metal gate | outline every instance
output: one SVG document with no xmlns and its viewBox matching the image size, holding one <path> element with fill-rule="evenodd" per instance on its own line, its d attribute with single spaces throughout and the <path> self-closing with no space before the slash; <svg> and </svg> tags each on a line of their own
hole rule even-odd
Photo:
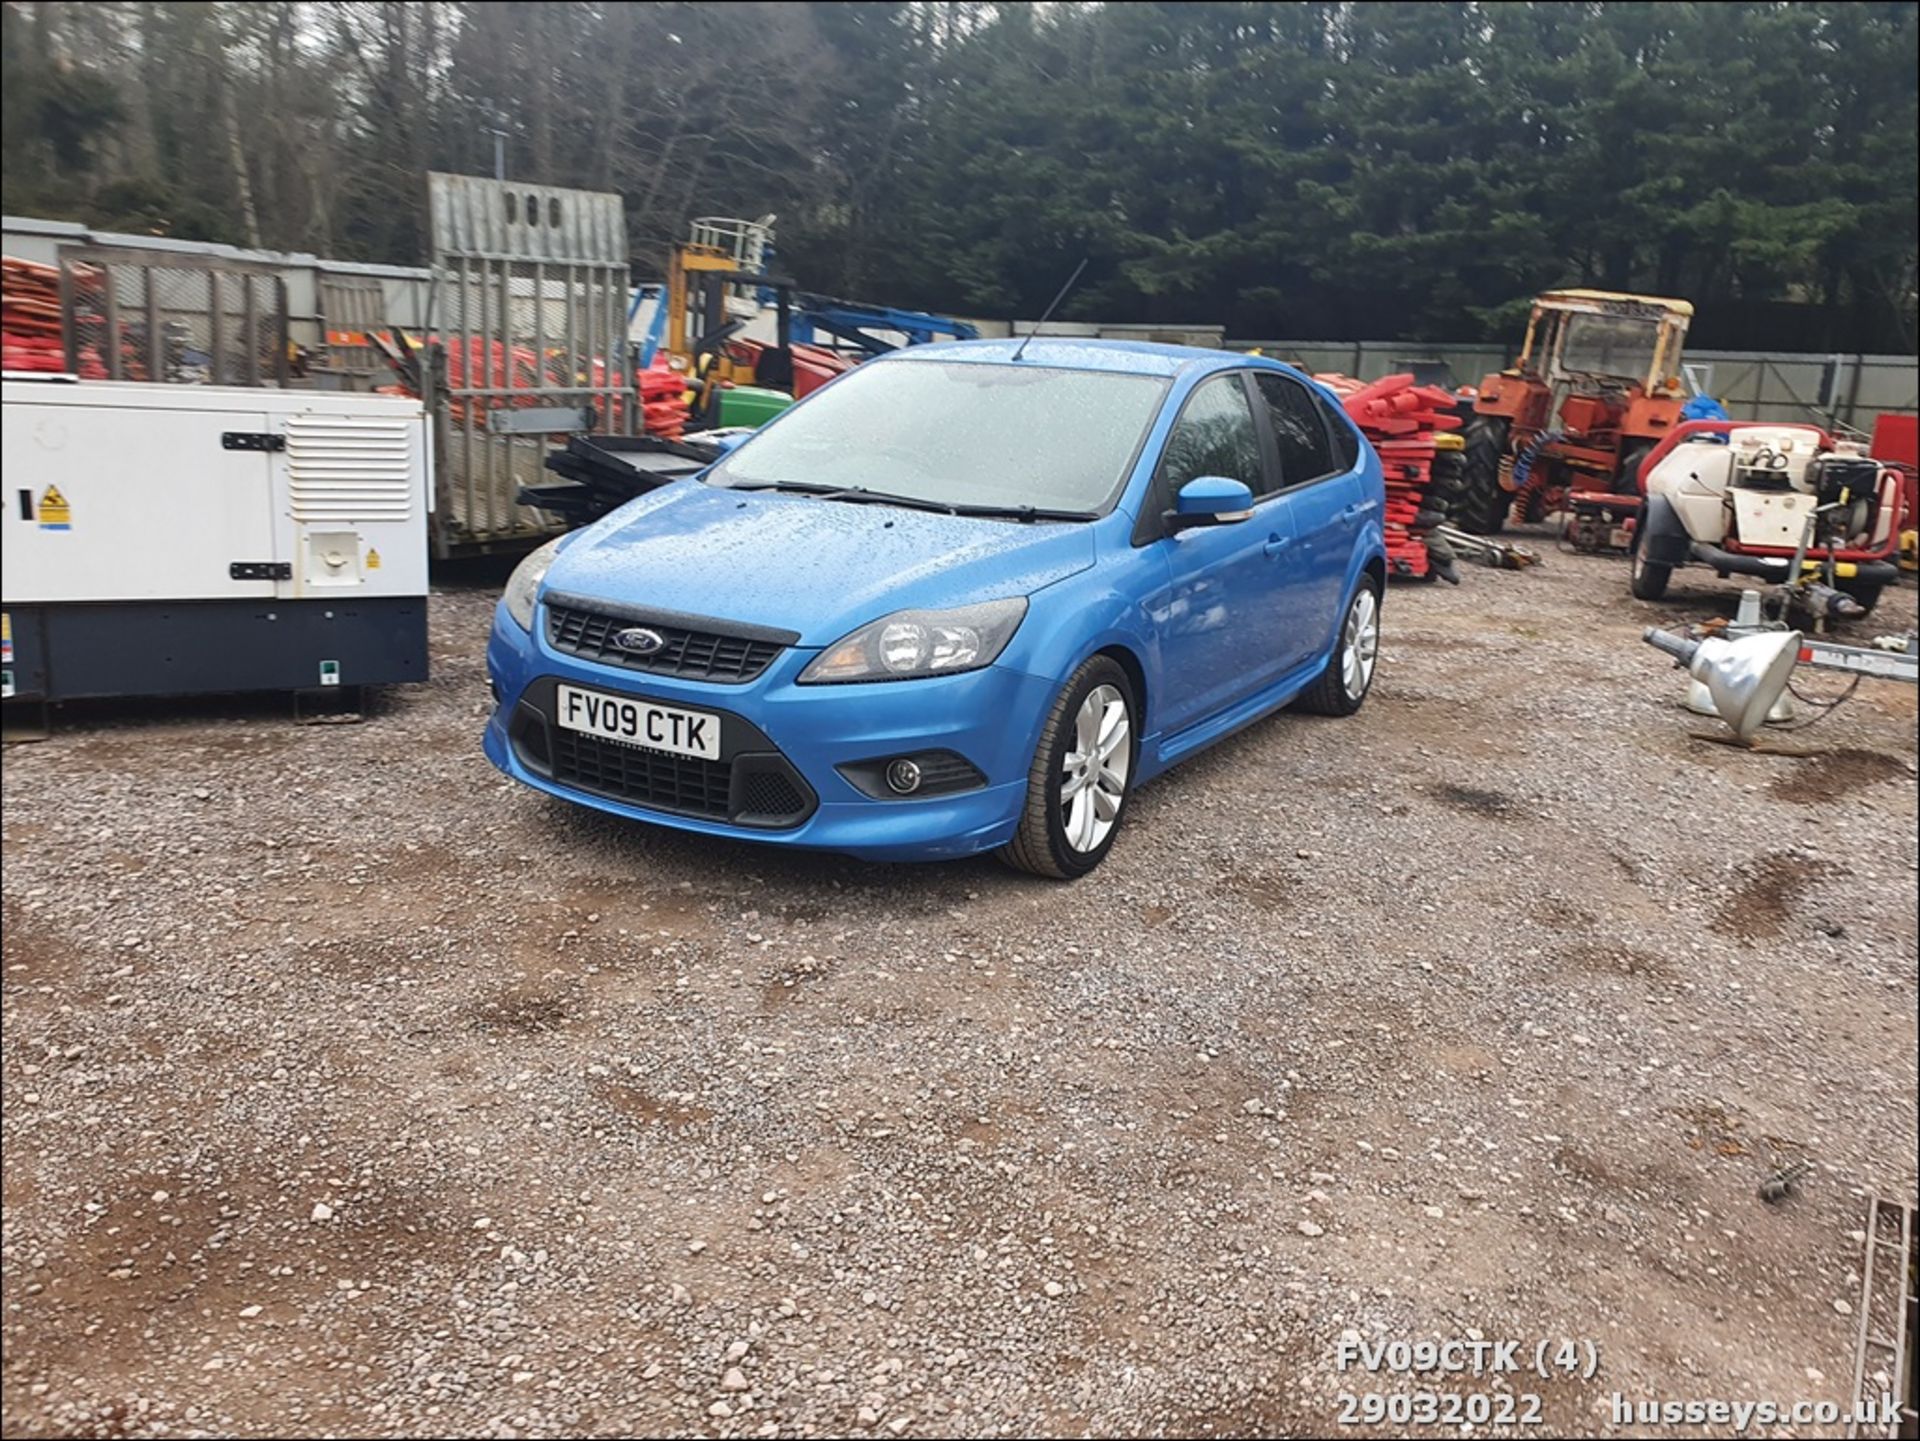
<svg viewBox="0 0 1920 1441">
<path fill-rule="evenodd" d="M 566 529 L 559 518 L 515 502 L 520 487 L 543 480 L 543 460 L 557 438 L 590 430 L 630 435 L 639 423 L 625 331 L 629 278 L 623 201 L 614 194 L 433 173 L 428 176 L 433 254 L 432 345 L 423 380 L 436 428 L 436 553 L 441 556 L 521 547 Z"/>
<path fill-rule="evenodd" d="M 321 272 L 316 274 L 316 294 L 321 345 L 315 369 L 339 378 L 336 383 L 349 390 L 370 390 L 392 378 L 390 368 L 376 346 L 377 338 L 389 337 L 384 288 L 378 279 Z"/>
</svg>

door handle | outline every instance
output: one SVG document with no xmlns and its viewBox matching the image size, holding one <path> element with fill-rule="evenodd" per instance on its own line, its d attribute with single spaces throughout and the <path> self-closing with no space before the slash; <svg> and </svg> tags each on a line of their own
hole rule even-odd
<svg viewBox="0 0 1920 1441">
<path fill-rule="evenodd" d="M 1341 512 L 1341 520 L 1350 522 L 1358 519 L 1364 515 L 1372 508 L 1369 502 L 1359 502 L 1349 506 Z"/>
<path fill-rule="evenodd" d="M 1275 534 L 1270 536 L 1263 546 L 1263 552 L 1266 557 L 1271 558 L 1277 556 L 1291 544 L 1291 538 Z"/>
</svg>

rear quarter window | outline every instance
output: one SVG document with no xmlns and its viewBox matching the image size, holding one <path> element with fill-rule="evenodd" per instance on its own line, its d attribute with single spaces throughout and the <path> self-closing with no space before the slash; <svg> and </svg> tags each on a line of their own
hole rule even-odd
<svg viewBox="0 0 1920 1441">
<path fill-rule="evenodd" d="M 1358 465 L 1360 458 L 1360 439 L 1354 428 L 1337 405 L 1316 393 L 1313 399 L 1324 415 L 1332 447 L 1333 460 L 1337 469 L 1342 472 L 1350 471 Z"/>
</svg>

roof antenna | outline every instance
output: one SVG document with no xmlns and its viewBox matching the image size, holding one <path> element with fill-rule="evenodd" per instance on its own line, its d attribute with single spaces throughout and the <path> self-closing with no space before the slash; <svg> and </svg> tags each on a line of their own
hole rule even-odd
<svg viewBox="0 0 1920 1441">
<path fill-rule="evenodd" d="M 1054 312 L 1071 291 L 1089 262 L 1084 256 L 1079 265 L 1023 340 L 1010 359 L 1018 362 L 1028 344 L 1051 317 Z"/>
</svg>

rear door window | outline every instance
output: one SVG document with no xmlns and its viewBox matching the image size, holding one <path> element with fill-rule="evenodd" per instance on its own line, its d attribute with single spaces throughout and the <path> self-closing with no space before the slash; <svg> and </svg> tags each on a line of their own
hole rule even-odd
<svg viewBox="0 0 1920 1441">
<path fill-rule="evenodd" d="M 1317 480 L 1350 468 L 1335 465 L 1327 423 L 1305 386 L 1285 376 L 1268 372 L 1255 376 L 1259 392 L 1265 401 L 1278 453 L 1280 469 L 1279 485 L 1284 489 Z"/>
</svg>

